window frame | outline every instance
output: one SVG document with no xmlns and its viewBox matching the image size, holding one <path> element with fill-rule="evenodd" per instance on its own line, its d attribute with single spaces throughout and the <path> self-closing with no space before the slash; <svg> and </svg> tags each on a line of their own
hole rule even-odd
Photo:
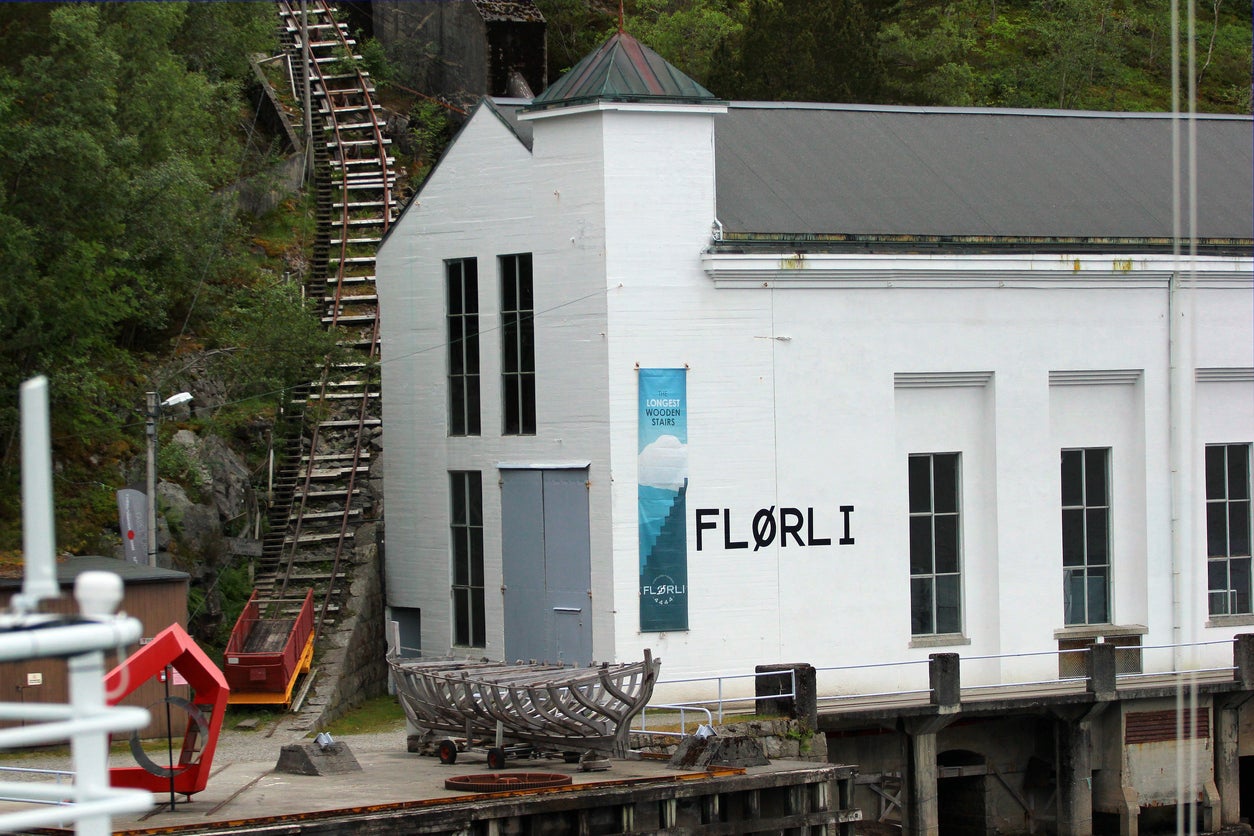
<svg viewBox="0 0 1254 836">
<path fill-rule="evenodd" d="M 449 471 L 450 503 L 449 507 L 450 553 L 450 635 L 452 646 L 482 648 L 486 646 L 486 605 L 484 575 L 484 548 L 482 475 L 480 471 Z"/>
<path fill-rule="evenodd" d="M 1208 612 L 1210 616 L 1238 616 L 1254 614 L 1254 572 L 1251 555 L 1251 467 L 1251 443 L 1234 443 L 1208 444 L 1204 446 L 1204 490 L 1205 500 Z M 1213 472 L 1216 461 L 1211 451 L 1219 452 L 1218 463 L 1222 465 L 1222 474 Z M 1234 454 L 1238 457 L 1243 474 L 1233 474 Z M 1215 584 L 1221 574 L 1222 584 Z"/>
<path fill-rule="evenodd" d="M 511 436 L 536 435 L 536 392 L 533 257 L 531 253 L 516 253 L 497 256 L 500 281 L 501 317 L 501 361 L 502 435 Z"/>
<path fill-rule="evenodd" d="M 962 459 L 960 452 L 913 453 L 908 456 L 908 485 L 910 596 L 911 636 L 963 636 L 963 616 Z M 938 494 L 937 461 L 945 462 L 952 476 L 948 497 Z M 920 472 L 917 468 L 926 461 L 926 496 L 918 494 Z M 942 578 L 949 589 L 952 605 L 942 608 L 941 597 Z M 942 539 L 949 543 L 950 554 L 942 555 L 939 551 Z M 926 543 L 921 539 L 926 533 Z"/>
<path fill-rule="evenodd" d="M 477 436 L 481 435 L 480 354 L 477 258 L 445 259 L 447 367 L 448 436 Z"/>
<path fill-rule="evenodd" d="M 1112 478 L 1113 450 L 1109 447 L 1068 447 L 1060 450 L 1060 523 L 1063 576 L 1063 596 L 1064 624 L 1069 627 L 1113 623 L 1113 482 Z M 1074 464 L 1077 455 L 1079 463 L 1078 486 L 1069 484 L 1069 458 Z M 1101 478 L 1102 497 L 1092 496 L 1094 478 L 1100 472 Z M 1101 578 L 1100 610 L 1095 608 L 1098 600 L 1094 594 L 1093 583 Z M 1091 469 L 1089 461 L 1100 454 L 1100 471 L 1095 464 Z M 1077 578 L 1081 595 L 1078 611 L 1075 596 Z M 1099 538 L 1094 529 L 1099 520 L 1104 529 Z M 1105 554 L 1097 554 L 1095 548 L 1099 544 Z M 1073 617 L 1082 611 L 1082 621 Z"/>
</svg>

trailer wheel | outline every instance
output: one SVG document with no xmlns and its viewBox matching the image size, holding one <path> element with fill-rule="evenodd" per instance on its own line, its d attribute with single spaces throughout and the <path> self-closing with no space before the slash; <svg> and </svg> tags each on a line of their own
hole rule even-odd
<svg viewBox="0 0 1254 836">
<path fill-rule="evenodd" d="M 455 742 L 451 740 L 445 739 L 438 744 L 437 752 L 441 763 L 446 765 L 455 764 L 457 757 L 457 746 Z"/>
<path fill-rule="evenodd" d="M 489 768 L 495 770 L 504 769 L 506 765 L 506 758 L 505 749 L 498 747 L 493 747 L 488 750 L 487 755 L 487 764 Z"/>
</svg>

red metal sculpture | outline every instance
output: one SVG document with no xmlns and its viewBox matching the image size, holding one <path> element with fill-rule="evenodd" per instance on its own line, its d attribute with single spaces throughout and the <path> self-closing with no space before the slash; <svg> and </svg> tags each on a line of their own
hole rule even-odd
<svg viewBox="0 0 1254 836">
<path fill-rule="evenodd" d="M 166 791 L 190 796 L 205 789 L 228 701 L 229 688 L 223 673 L 177 623 L 165 629 L 108 674 L 105 681 L 108 703 L 116 704 L 143 684 L 171 669 L 185 679 L 191 690 L 190 700 L 175 696 L 165 698 L 169 704 L 186 712 L 189 718 L 178 760 L 172 767 L 159 765 L 151 760 L 139 745 L 138 733 L 132 736 L 131 749 L 139 765 L 131 767 L 111 767 L 110 773 L 111 786 L 146 789 L 158 793 Z"/>
</svg>

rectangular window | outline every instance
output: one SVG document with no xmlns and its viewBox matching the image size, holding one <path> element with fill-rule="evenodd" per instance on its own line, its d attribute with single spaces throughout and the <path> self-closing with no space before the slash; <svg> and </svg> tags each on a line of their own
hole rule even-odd
<svg viewBox="0 0 1254 836">
<path fill-rule="evenodd" d="M 472 258 L 446 261 L 449 414 L 448 431 L 451 436 L 474 436 L 480 434 L 480 402 L 477 261 Z"/>
<path fill-rule="evenodd" d="M 532 254 L 526 253 L 499 257 L 501 281 L 503 424 L 503 435 L 534 435 L 536 426 L 535 370 L 534 351 L 534 306 L 532 286 Z"/>
<path fill-rule="evenodd" d="M 911 579 L 911 629 L 913 635 L 961 633 L 961 565 L 959 453 L 938 453 L 909 456 L 910 567 Z"/>
<path fill-rule="evenodd" d="M 1208 565 L 1209 613 L 1213 615 L 1246 614 L 1254 612 L 1251 590 L 1251 507 L 1250 444 L 1229 444 L 1225 445 L 1207 445 L 1205 449 L 1206 519 Z"/>
<path fill-rule="evenodd" d="M 1062 552 L 1064 572 L 1064 611 L 1066 625 L 1101 624 L 1110 623 L 1110 509 L 1109 448 L 1062 450 L 1061 458 Z"/>
<path fill-rule="evenodd" d="M 450 471 L 451 513 L 450 531 L 452 559 L 453 643 L 458 646 L 485 647 L 485 613 L 483 551 L 483 521 L 481 475 L 478 471 Z"/>
</svg>

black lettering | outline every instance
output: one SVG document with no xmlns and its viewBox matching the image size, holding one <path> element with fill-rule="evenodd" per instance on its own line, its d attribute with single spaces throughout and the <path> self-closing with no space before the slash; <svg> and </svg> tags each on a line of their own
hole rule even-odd
<svg viewBox="0 0 1254 836">
<path fill-rule="evenodd" d="M 731 541 L 730 513 L 730 509 L 723 509 L 724 527 L 724 534 L 725 538 L 724 545 L 725 549 L 744 549 L 748 547 L 747 541 Z"/>
<path fill-rule="evenodd" d="M 840 506 L 840 512 L 842 513 L 844 522 L 844 536 L 840 539 L 839 544 L 843 545 L 856 543 L 850 532 L 851 530 L 850 517 L 855 508 L 851 506 Z"/>
<path fill-rule="evenodd" d="M 780 547 L 786 547 L 788 535 L 792 535 L 798 546 L 806 545 L 799 536 L 803 525 L 803 519 L 799 509 L 788 507 L 780 507 Z"/>
<path fill-rule="evenodd" d="M 755 540 L 755 552 L 761 548 L 768 546 L 774 541 L 777 529 L 774 514 L 774 505 L 768 508 L 759 510 L 755 515 L 753 521 L 753 532 Z"/>
<path fill-rule="evenodd" d="M 819 538 L 814 536 L 814 509 L 811 507 L 807 509 L 807 541 L 809 546 L 831 545 L 831 538 Z"/>
<path fill-rule="evenodd" d="M 719 509 L 696 509 L 695 513 L 696 521 L 696 550 L 701 551 L 703 547 L 703 537 L 702 532 L 706 529 L 717 529 L 717 522 L 708 522 L 703 519 L 708 515 L 716 515 Z"/>
</svg>

